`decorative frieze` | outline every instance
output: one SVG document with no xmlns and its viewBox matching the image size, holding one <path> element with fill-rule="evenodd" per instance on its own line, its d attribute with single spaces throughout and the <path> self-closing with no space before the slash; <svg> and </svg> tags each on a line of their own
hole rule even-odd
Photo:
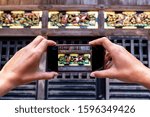
<svg viewBox="0 0 150 117">
<path fill-rule="evenodd" d="M 0 28 L 42 28 L 42 11 L 0 11 Z"/>
<path fill-rule="evenodd" d="M 78 11 L 68 11 L 64 12 L 54 11 L 50 11 L 49 14 L 49 21 L 48 28 L 55 29 L 65 28 L 68 29 L 66 28 L 72 29 L 81 28 L 94 29 L 98 29 L 98 12 L 96 11 L 91 11 L 87 12 L 83 11 L 84 12 Z"/>
<path fill-rule="evenodd" d="M 116 11 L 118 12 L 106 12 L 104 13 L 105 17 L 104 15 L 105 19 L 105 28 L 108 29 L 122 28 L 127 29 L 135 29 L 139 28 L 150 29 L 150 12 L 137 11 L 135 12 L 125 12 L 119 11 L 121 12 Z"/>
</svg>

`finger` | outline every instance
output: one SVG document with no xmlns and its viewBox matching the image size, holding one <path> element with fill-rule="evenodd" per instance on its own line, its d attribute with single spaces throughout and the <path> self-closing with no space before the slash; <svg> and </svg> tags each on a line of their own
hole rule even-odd
<svg viewBox="0 0 150 117">
<path fill-rule="evenodd" d="M 45 38 L 41 36 L 37 36 L 31 43 L 26 46 L 28 46 L 34 48 L 44 39 L 45 39 Z"/>
<path fill-rule="evenodd" d="M 46 50 L 48 46 L 53 46 L 57 44 L 53 41 L 44 39 L 45 40 L 41 40 L 43 41 L 35 48 L 36 50 L 37 51 L 41 53 L 44 53 Z"/>
<path fill-rule="evenodd" d="M 58 74 L 57 72 L 40 72 L 36 74 L 35 80 L 46 80 L 51 79 L 59 75 Z"/>
<path fill-rule="evenodd" d="M 102 78 L 109 78 L 107 77 L 112 78 L 113 76 L 113 75 L 110 69 L 105 69 L 107 70 L 95 71 L 90 74 L 91 77 Z"/>
<path fill-rule="evenodd" d="M 94 40 L 88 43 L 91 45 L 101 45 L 109 52 L 111 52 L 111 49 L 114 44 L 108 39 L 108 38 L 105 37 L 101 38 Z"/>
<path fill-rule="evenodd" d="M 48 42 L 48 46 L 53 46 L 57 44 L 57 43 L 51 40 L 47 40 Z"/>
</svg>

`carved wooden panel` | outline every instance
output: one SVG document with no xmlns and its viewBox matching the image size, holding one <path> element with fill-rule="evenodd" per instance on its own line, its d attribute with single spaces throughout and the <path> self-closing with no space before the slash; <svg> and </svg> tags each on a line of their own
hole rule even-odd
<svg viewBox="0 0 150 117">
<path fill-rule="evenodd" d="M 42 23 L 41 19 L 42 15 L 42 11 L 0 11 L 0 28 L 40 28 L 42 27 Z"/>
<path fill-rule="evenodd" d="M 150 29 L 150 12 L 137 11 L 133 12 L 121 12 L 123 11 L 119 12 L 118 11 L 116 12 L 107 12 L 103 13 L 105 14 L 104 18 L 105 16 L 105 28 L 108 29 L 120 28 L 129 29 L 135 29 L 139 28 Z"/>
<path fill-rule="evenodd" d="M 67 28 L 71 29 L 80 28 L 97 29 L 98 27 L 98 12 L 96 11 L 83 12 L 77 11 L 68 11 L 64 12 L 54 11 L 50 11 L 49 14 L 49 21 L 48 28 L 56 29 L 60 28 L 64 28 L 68 29 Z"/>
</svg>

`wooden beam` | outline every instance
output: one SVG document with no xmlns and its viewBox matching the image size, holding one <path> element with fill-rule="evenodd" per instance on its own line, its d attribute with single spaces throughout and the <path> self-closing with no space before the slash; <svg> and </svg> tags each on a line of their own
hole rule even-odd
<svg viewBox="0 0 150 117">
<path fill-rule="evenodd" d="M 23 5 L 31 5 L 35 2 L 32 0 L 21 0 L 20 4 Z"/>
<path fill-rule="evenodd" d="M 42 29 L 0 29 L 0 36 L 32 36 L 43 35 L 41 34 L 42 30 Z"/>
<path fill-rule="evenodd" d="M 87 11 L 93 10 L 97 10 L 112 11 L 150 11 L 150 7 L 149 5 L 143 6 L 118 6 L 120 5 L 113 6 L 115 5 L 111 6 L 105 6 L 101 4 L 99 5 L 2 5 L 0 6 L 0 10 L 56 10 L 60 11 L 75 10 L 86 10 L 84 11 L 88 10 Z"/>
<path fill-rule="evenodd" d="M 108 29 L 104 31 L 105 35 L 108 36 L 145 36 L 149 37 L 150 35 L 150 31 L 149 30 L 141 29 Z"/>
<path fill-rule="evenodd" d="M 0 0 L 0 5 L 6 5 L 8 4 L 8 0 Z M 0 6 L 0 7 L 1 7 L 2 6 Z"/>
<path fill-rule="evenodd" d="M 8 5 L 19 5 L 21 1 L 22 0 L 6 0 L 8 1 Z"/>
<path fill-rule="evenodd" d="M 145 11 L 150 10 L 150 6 L 149 5 L 141 6 L 125 6 L 115 5 L 109 6 L 100 4 L 98 5 L 46 5 L 42 7 L 45 7 L 45 9 L 50 10 L 113 10 L 120 11 L 125 10 L 123 11 L 130 10 Z"/>
<path fill-rule="evenodd" d="M 113 5 L 111 6 L 106 6 L 105 5 L 104 10 L 111 11 L 150 11 L 150 6 L 149 5 L 141 6 L 127 6 L 117 5 Z"/>
<path fill-rule="evenodd" d="M 93 10 L 98 10 L 99 8 L 99 6 L 97 5 L 2 5 L 1 7 L 0 5 L 0 10 L 58 10 L 62 11 L 69 10 L 88 10 L 86 11 Z"/>
<path fill-rule="evenodd" d="M 38 6 L 40 5 L 2 5 L 1 7 L 0 5 L 0 10 L 44 10 L 42 9 L 43 7 Z"/>
<path fill-rule="evenodd" d="M 98 30 L 84 29 L 74 29 L 76 30 L 71 29 L 67 30 L 69 29 L 64 30 L 62 29 L 56 29 L 54 30 L 50 29 L 47 31 L 47 35 L 50 36 L 99 36 L 99 31 Z"/>
<path fill-rule="evenodd" d="M 44 7 L 48 10 L 58 10 L 62 11 L 69 10 L 89 10 L 87 11 L 92 10 L 98 10 L 99 8 L 99 6 L 97 5 L 48 5 Z"/>
<path fill-rule="evenodd" d="M 36 5 L 42 5 L 43 1 L 46 1 L 44 0 L 33 0 L 33 4 Z"/>
<path fill-rule="evenodd" d="M 48 36 L 114 36 L 112 35 L 117 36 L 145 36 L 150 37 L 150 32 L 149 30 L 139 29 L 134 30 L 126 29 L 114 29 L 116 30 L 112 29 L 114 30 L 109 29 L 105 30 L 101 29 L 103 30 L 87 30 L 83 29 L 73 30 L 63 30 L 58 29 L 54 30 L 48 30 L 47 33 Z"/>
<path fill-rule="evenodd" d="M 48 36 L 96 36 L 94 37 L 101 36 L 145 36 L 149 37 L 150 40 L 150 32 L 149 30 L 141 29 L 100 29 L 102 30 L 94 29 L 50 29 L 44 28 L 42 29 L 0 29 L 0 36 L 35 36 L 39 35 Z"/>
</svg>

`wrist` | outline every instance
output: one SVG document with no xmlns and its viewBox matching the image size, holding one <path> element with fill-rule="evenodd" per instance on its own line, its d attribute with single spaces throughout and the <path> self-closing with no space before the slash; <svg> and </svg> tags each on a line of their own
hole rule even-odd
<svg viewBox="0 0 150 117">
<path fill-rule="evenodd" d="M 15 86 L 11 80 L 13 76 L 12 75 L 8 73 L 4 73 L 0 71 L 0 96 L 2 96 L 6 94 L 8 92 L 14 88 L 15 88 Z"/>
<path fill-rule="evenodd" d="M 146 67 L 142 69 L 141 68 L 140 72 L 138 72 L 136 77 L 137 79 L 137 83 L 142 85 L 145 86 L 145 87 L 150 89 L 150 69 Z"/>
</svg>

